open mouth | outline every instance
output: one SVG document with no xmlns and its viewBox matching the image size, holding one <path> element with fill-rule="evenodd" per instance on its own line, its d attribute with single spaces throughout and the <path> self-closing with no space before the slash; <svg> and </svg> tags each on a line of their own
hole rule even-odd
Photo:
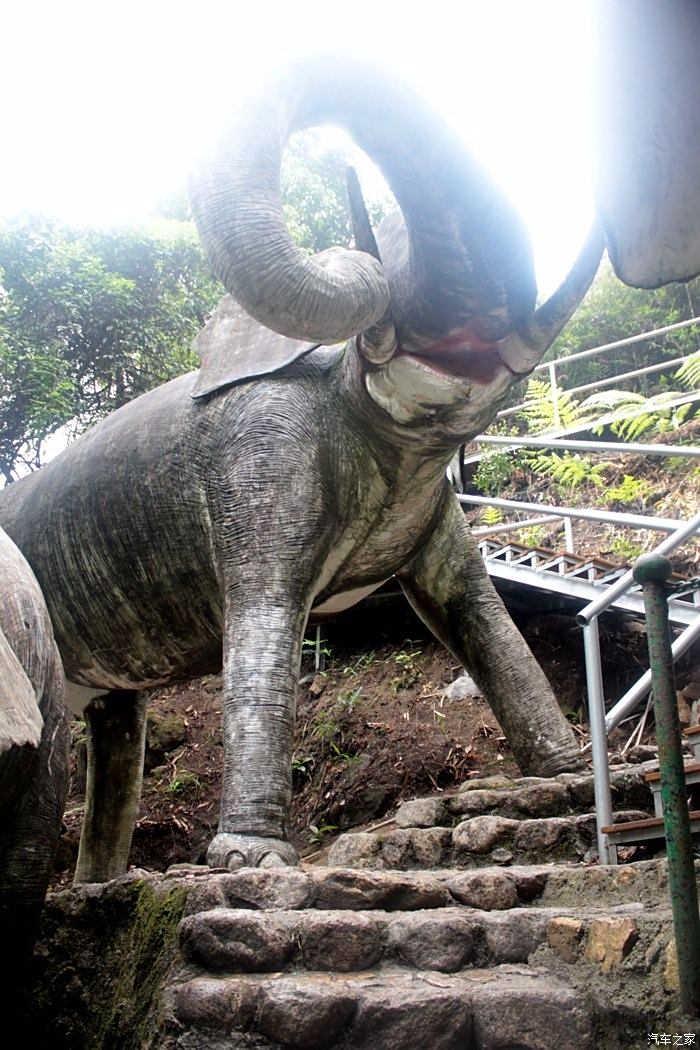
<svg viewBox="0 0 700 1050">
<path fill-rule="evenodd" d="M 472 336 L 465 340 L 465 334 L 460 332 L 444 340 L 421 349 L 421 352 L 398 350 L 434 371 L 442 374 L 484 384 L 492 381 L 499 369 L 506 367 L 500 355 L 498 344 L 481 340 Z"/>
</svg>

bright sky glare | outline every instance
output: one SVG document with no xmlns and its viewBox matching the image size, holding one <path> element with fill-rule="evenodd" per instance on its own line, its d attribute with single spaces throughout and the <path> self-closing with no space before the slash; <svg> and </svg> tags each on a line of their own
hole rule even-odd
<svg viewBox="0 0 700 1050">
<path fill-rule="evenodd" d="M 397 70 L 429 98 L 501 184 L 525 218 L 533 240 L 541 293 L 548 293 L 565 274 L 585 236 L 592 215 L 589 148 L 590 62 L 590 4 L 557 0 L 458 0 L 421 3 L 369 0 L 234 3 L 127 0 L 114 4 L 28 1 L 5 6 L 0 84 L 5 155 L 0 168 L 0 217 L 28 209 L 53 214 L 68 221 L 105 225 L 146 220 L 157 202 L 182 189 L 188 169 L 233 102 L 249 85 L 286 58 L 331 47 L 348 56 L 360 55 Z"/>
</svg>

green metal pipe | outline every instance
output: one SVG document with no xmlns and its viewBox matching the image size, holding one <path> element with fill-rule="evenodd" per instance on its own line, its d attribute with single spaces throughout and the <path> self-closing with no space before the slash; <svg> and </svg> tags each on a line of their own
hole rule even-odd
<svg viewBox="0 0 700 1050">
<path fill-rule="evenodd" d="M 669 883 L 678 962 L 680 1003 L 683 1014 L 690 1018 L 700 1017 L 700 923 L 690 829 L 681 736 L 669 626 L 667 582 L 672 573 L 671 562 L 663 556 L 647 555 L 638 559 L 634 566 L 634 580 L 643 586 L 660 772 L 661 793 L 667 850 Z"/>
</svg>

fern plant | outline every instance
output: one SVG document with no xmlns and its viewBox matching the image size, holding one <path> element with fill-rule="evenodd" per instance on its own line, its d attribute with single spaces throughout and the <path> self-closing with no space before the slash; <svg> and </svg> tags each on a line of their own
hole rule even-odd
<svg viewBox="0 0 700 1050">
<path fill-rule="evenodd" d="M 630 391 L 616 390 L 610 390 L 590 396 L 580 407 L 583 412 L 598 414 L 602 411 L 626 413 L 630 410 L 638 410 L 633 414 L 626 414 L 610 423 L 610 430 L 624 441 L 634 441 L 646 434 L 662 434 L 678 430 L 692 410 L 692 403 L 675 406 L 667 404 L 682 396 L 680 391 L 667 391 L 648 397 Z M 605 424 L 591 428 L 597 434 L 602 434 Z"/>
<path fill-rule="evenodd" d="M 488 526 L 493 526 L 503 523 L 504 517 L 501 508 L 495 507 L 485 507 L 481 513 L 480 518 L 481 524 Z"/>
<path fill-rule="evenodd" d="M 590 458 L 565 452 L 561 455 L 554 452 L 533 456 L 531 463 L 533 470 L 537 473 L 548 477 L 561 489 L 572 491 L 579 486 L 585 483 L 589 483 L 601 488 L 605 483 L 603 472 L 610 464 L 606 462 L 594 463 Z"/>
<path fill-rule="evenodd" d="M 566 429 L 575 425 L 579 418 L 579 402 L 569 393 L 557 388 L 558 421 L 555 415 L 555 409 L 552 397 L 552 387 L 550 383 L 536 378 L 531 378 L 528 383 L 526 394 L 526 404 L 518 414 L 527 424 L 528 429 L 532 434 L 543 433 L 559 426 Z"/>
<path fill-rule="evenodd" d="M 700 389 L 700 350 L 688 357 L 675 373 L 675 378 L 690 390 L 695 390 Z"/>
<path fill-rule="evenodd" d="M 622 482 L 605 490 L 601 496 L 601 503 L 613 502 L 628 505 L 642 501 L 650 494 L 652 487 L 650 483 L 644 479 L 637 478 L 631 475 L 625 475 Z"/>
</svg>

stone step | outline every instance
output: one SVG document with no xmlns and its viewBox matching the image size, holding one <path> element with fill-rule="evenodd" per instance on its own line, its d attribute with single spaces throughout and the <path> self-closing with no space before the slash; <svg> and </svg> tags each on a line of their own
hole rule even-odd
<svg viewBox="0 0 700 1050">
<path fill-rule="evenodd" d="M 279 1050 L 283 1048 L 315 1048 L 319 1050 L 424 1050 L 576 1050 L 594 1044 L 593 1007 L 583 1003 L 580 994 L 564 980 L 529 967 L 503 966 L 451 976 L 429 971 L 409 971 L 396 967 L 351 976 L 320 974 L 280 974 L 222 979 L 196 978 L 172 988 L 168 995 L 166 1033 L 159 1045 L 163 1050 Z"/>
<path fill-rule="evenodd" d="M 388 963 L 448 973 L 509 963 L 524 963 L 547 940 L 550 929 L 568 930 L 567 923 L 576 925 L 576 945 L 587 938 L 590 929 L 605 930 L 613 941 L 622 938 L 620 951 L 634 944 L 647 926 L 657 933 L 660 921 L 667 922 L 668 911 L 651 914 L 642 904 L 629 904 L 605 910 L 543 907 L 515 908 L 505 911 L 485 911 L 467 906 L 404 913 L 341 911 L 268 911 L 263 913 L 244 909 L 219 908 L 185 917 L 180 925 L 179 944 L 182 957 L 195 973 L 223 974 L 266 973 L 296 970 L 343 973 L 364 971 Z"/>
<path fill-rule="evenodd" d="M 217 873 L 200 866 L 176 866 L 163 874 L 132 871 L 125 879 L 143 878 L 160 893 L 173 888 L 187 893 L 186 914 L 227 907 L 260 911 L 305 909 L 400 912 L 439 909 L 465 903 L 484 910 L 500 910 L 537 904 L 603 907 L 639 901 L 653 908 L 668 898 L 667 867 L 664 857 L 620 866 L 586 866 L 575 864 L 488 866 L 470 870 L 398 871 L 371 871 L 359 868 L 246 869 L 236 872 Z M 696 863 L 700 890 L 700 862 Z"/>
<path fill-rule="evenodd" d="M 553 778 L 526 777 L 515 779 L 504 776 L 493 776 L 464 782 L 456 793 L 412 800 L 402 804 L 396 812 L 395 821 L 399 828 L 432 828 L 438 826 L 452 827 L 467 817 L 490 815 L 514 819 L 546 818 L 589 813 L 594 803 L 593 775 L 565 773 Z M 645 776 L 657 767 L 654 761 L 611 769 L 610 775 L 612 802 L 618 808 L 646 810 L 651 807 L 651 798 Z"/>
<path fill-rule="evenodd" d="M 493 864 L 529 863 L 533 864 L 567 860 L 575 861 L 591 858 L 596 851 L 596 829 L 595 814 L 589 813 L 534 819 L 516 819 L 493 815 L 480 815 L 461 820 L 455 827 L 411 827 L 373 832 L 348 833 L 340 836 L 329 850 L 327 861 L 329 866 L 363 868 L 376 870 L 431 869 L 443 867 L 462 868 Z M 627 810 L 614 813 L 615 823 L 645 819 L 650 815 L 645 810 Z"/>
</svg>

